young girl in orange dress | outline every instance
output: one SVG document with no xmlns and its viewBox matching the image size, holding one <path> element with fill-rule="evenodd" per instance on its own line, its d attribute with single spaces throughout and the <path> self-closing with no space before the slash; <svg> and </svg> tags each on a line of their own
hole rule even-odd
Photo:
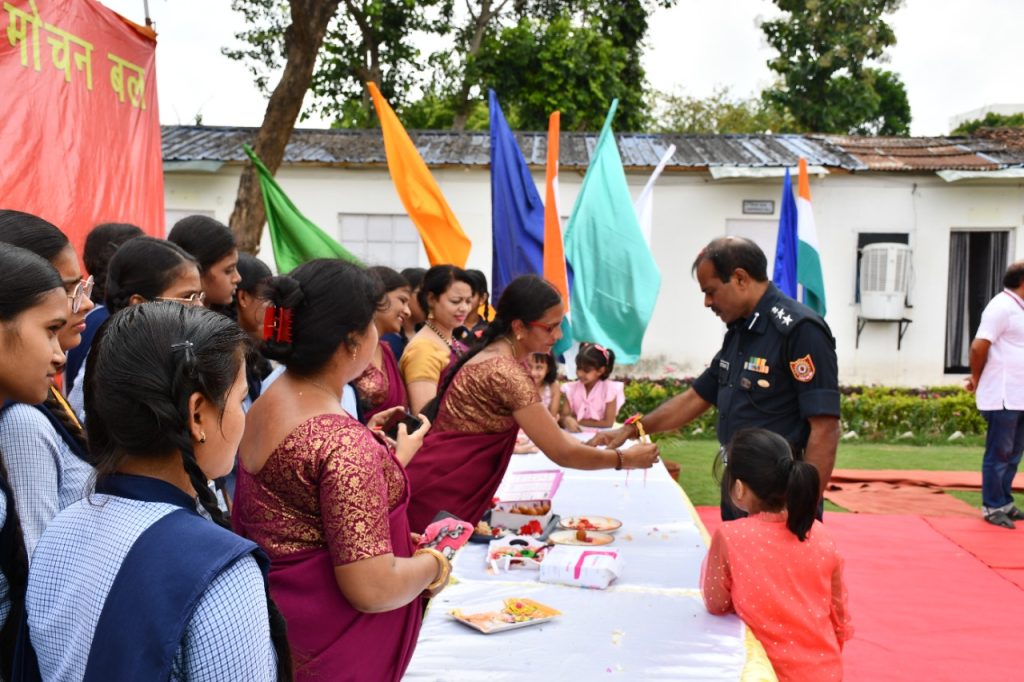
<svg viewBox="0 0 1024 682">
<path fill-rule="evenodd" d="M 703 596 L 708 611 L 717 615 L 736 612 L 760 640 L 781 682 L 812 680 L 825 682 L 843 680 L 842 648 L 853 632 L 847 607 L 847 594 L 842 575 L 843 562 L 826 527 L 815 519 L 819 487 L 817 471 L 813 465 L 794 458 L 789 445 L 783 437 L 763 429 L 746 429 L 738 432 L 727 447 L 722 484 L 736 506 L 750 516 L 723 524 L 715 532 L 702 571 Z"/>
</svg>

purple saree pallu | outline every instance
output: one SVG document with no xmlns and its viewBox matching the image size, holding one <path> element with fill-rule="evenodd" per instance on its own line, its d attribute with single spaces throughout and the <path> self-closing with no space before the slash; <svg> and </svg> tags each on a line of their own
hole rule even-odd
<svg viewBox="0 0 1024 682">
<path fill-rule="evenodd" d="M 408 510 L 409 526 L 419 533 L 432 521 L 438 512 L 446 511 L 475 526 L 489 508 L 510 461 L 519 427 L 514 422 L 512 428 L 498 433 L 467 433 L 455 431 L 429 431 L 422 447 L 405 469 L 411 482 L 412 496 Z"/>
<path fill-rule="evenodd" d="M 271 594 L 287 621 L 289 639 L 295 663 L 295 679 L 300 681 L 371 680 L 400 680 L 412 656 L 421 624 L 423 604 L 419 598 L 399 609 L 373 614 L 359 612 L 345 599 L 335 579 L 333 562 L 327 549 L 316 549 L 272 560 L 269 578 Z M 390 514 L 391 534 L 395 557 L 411 557 L 413 549 L 405 516 L 406 505 L 402 504 Z"/>
</svg>

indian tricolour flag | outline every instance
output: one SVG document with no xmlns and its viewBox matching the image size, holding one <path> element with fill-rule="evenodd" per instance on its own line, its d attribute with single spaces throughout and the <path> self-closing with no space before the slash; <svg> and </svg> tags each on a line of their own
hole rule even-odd
<svg viewBox="0 0 1024 682">
<path fill-rule="evenodd" d="M 800 157 L 799 162 L 799 170 L 797 208 L 798 253 L 797 262 L 797 279 L 803 290 L 803 302 L 824 318 L 826 311 L 826 302 L 819 242 L 812 209 L 806 158 Z"/>
</svg>

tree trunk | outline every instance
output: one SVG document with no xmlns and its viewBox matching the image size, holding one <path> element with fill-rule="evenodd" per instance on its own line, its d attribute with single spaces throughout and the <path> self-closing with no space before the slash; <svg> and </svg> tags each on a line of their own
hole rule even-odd
<svg viewBox="0 0 1024 682">
<path fill-rule="evenodd" d="M 275 173 L 279 167 L 311 81 L 319 50 L 323 42 L 329 22 L 337 11 L 339 0 L 290 0 L 291 23 L 285 34 L 286 62 L 281 79 L 270 96 L 263 121 L 252 147 L 271 173 Z M 255 254 L 258 250 L 266 216 L 256 168 L 247 160 L 241 176 L 235 206 L 230 219 L 230 227 L 236 238 L 240 250 Z"/>
<path fill-rule="evenodd" d="M 459 132 L 464 130 L 471 108 L 469 97 L 472 86 L 468 72 L 468 61 L 477 55 L 480 49 L 485 32 L 492 19 L 500 14 L 508 0 L 502 0 L 497 6 L 492 9 L 492 0 L 481 0 L 479 13 L 474 17 L 470 12 L 471 22 L 469 33 L 469 42 L 466 48 L 466 53 L 463 58 L 467 63 L 464 67 L 464 72 L 462 85 L 456 96 L 455 113 L 452 129 Z"/>
</svg>

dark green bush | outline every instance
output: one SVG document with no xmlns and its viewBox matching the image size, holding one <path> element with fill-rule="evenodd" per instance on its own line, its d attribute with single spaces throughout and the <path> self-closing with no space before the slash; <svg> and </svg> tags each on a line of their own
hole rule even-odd
<svg viewBox="0 0 1024 682">
<path fill-rule="evenodd" d="M 975 406 L 974 396 L 957 386 L 943 386 L 918 389 L 856 386 L 845 386 L 840 389 L 841 428 L 843 432 L 855 431 L 860 439 L 875 441 L 890 441 L 910 431 L 914 434 L 913 442 L 933 442 L 944 441 L 957 430 L 967 436 L 983 436 L 987 425 Z M 626 401 L 619 415 L 620 422 L 636 412 L 647 414 L 665 401 L 689 388 L 690 379 L 626 379 L 625 384 Z M 700 435 L 715 437 L 716 410 L 711 409 L 700 418 L 678 432 L 688 436 Z"/>
</svg>

